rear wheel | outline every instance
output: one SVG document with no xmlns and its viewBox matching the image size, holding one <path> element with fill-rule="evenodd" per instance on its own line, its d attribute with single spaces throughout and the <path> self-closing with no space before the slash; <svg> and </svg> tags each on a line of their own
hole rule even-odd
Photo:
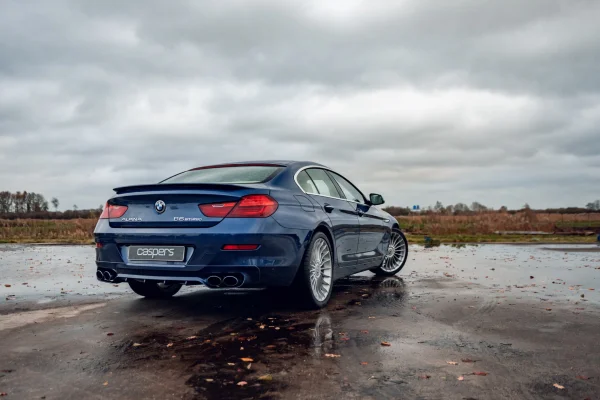
<svg viewBox="0 0 600 400">
<path fill-rule="evenodd" d="M 182 286 L 181 284 L 168 284 L 148 281 L 144 282 L 135 280 L 128 281 L 129 285 L 134 292 L 139 295 L 149 298 L 169 298 L 176 294 L 180 290 Z"/>
<path fill-rule="evenodd" d="M 408 248 L 408 243 L 404 234 L 399 229 L 393 229 L 391 235 L 390 241 L 387 252 L 381 265 L 377 268 L 370 270 L 378 275 L 385 276 L 392 276 L 398 273 L 404 266 L 407 260 Z"/>
<path fill-rule="evenodd" d="M 315 309 L 324 307 L 328 302 L 332 294 L 333 280 L 333 256 L 331 244 L 327 236 L 321 232 L 317 232 L 313 237 L 305 254 L 296 279 L 296 285 L 307 307 Z"/>
</svg>

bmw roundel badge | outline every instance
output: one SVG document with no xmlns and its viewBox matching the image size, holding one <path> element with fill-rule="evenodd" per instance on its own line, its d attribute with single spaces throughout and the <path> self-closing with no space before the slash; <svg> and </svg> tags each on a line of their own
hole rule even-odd
<svg viewBox="0 0 600 400">
<path fill-rule="evenodd" d="M 160 200 L 157 200 L 155 204 L 155 209 L 159 214 L 163 213 L 166 209 L 166 205 L 164 201 Z"/>
</svg>

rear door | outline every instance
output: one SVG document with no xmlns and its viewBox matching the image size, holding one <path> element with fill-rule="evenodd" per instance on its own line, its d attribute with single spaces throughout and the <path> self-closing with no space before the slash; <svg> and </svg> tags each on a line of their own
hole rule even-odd
<svg viewBox="0 0 600 400">
<path fill-rule="evenodd" d="M 359 223 L 357 214 L 353 208 L 342 196 L 326 171 L 318 168 L 310 168 L 298 174 L 297 180 L 310 197 L 321 206 L 328 216 L 331 222 L 336 246 L 335 250 L 337 264 L 344 269 L 356 266 L 356 255 L 358 251 L 359 231 Z M 345 275 L 345 272 L 343 272 L 338 275 Z"/>
<path fill-rule="evenodd" d="M 385 254 L 385 250 L 383 247 L 383 240 L 387 229 L 384 223 L 385 216 L 375 207 L 368 204 L 364 196 L 353 184 L 343 177 L 335 172 L 329 171 L 329 173 L 335 181 L 345 197 L 351 205 L 352 209 L 356 212 L 359 221 L 360 229 L 357 259 L 358 259 L 357 270 L 368 268 L 379 265 Z"/>
</svg>

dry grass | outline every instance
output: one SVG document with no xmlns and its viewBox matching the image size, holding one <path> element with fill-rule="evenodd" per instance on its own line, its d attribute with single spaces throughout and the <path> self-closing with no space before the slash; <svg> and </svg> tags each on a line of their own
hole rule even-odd
<svg viewBox="0 0 600 400">
<path fill-rule="evenodd" d="M 402 229 L 415 234 L 446 235 L 471 235 L 492 234 L 498 231 L 531 231 L 554 232 L 571 230 L 575 228 L 600 227 L 600 214 L 551 214 L 524 212 L 514 214 L 493 212 L 465 216 L 443 215 L 420 215 L 401 217 L 397 217 Z"/>
<path fill-rule="evenodd" d="M 515 214 L 501 213 L 485 213 L 469 216 L 421 215 L 398 217 L 401 228 L 408 233 L 418 242 L 425 235 L 430 235 L 444 243 L 461 242 L 494 242 L 498 241 L 527 242 L 542 240 L 547 241 L 559 240 L 588 242 L 594 240 L 594 237 L 576 237 L 554 236 L 534 237 L 522 235 L 494 235 L 498 231 L 532 231 L 555 232 L 561 229 L 566 230 L 594 226 L 600 229 L 600 214 L 538 214 L 529 212 Z M 23 219 L 10 220 L 0 219 L 0 243 L 93 243 L 93 231 L 98 219 L 92 218 L 57 220 Z"/>
<path fill-rule="evenodd" d="M 0 242 L 9 243 L 44 243 L 48 242 L 57 243 L 93 243 L 93 232 L 97 219 L 46 220 L 32 219 L 22 219 L 10 220 L 0 219 Z"/>
</svg>

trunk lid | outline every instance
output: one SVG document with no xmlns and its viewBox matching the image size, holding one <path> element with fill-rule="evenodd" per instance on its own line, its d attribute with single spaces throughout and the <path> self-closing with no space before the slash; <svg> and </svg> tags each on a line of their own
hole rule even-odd
<svg viewBox="0 0 600 400">
<path fill-rule="evenodd" d="M 118 218 L 110 218 L 109 223 L 112 228 L 208 228 L 216 225 L 224 219 L 205 216 L 198 207 L 201 204 L 236 202 L 242 197 L 249 194 L 268 194 L 269 190 L 264 184 L 250 184 L 246 185 L 230 184 L 157 184 L 120 187 L 115 189 L 116 195 L 109 200 L 109 204 L 127 206 L 128 208 L 124 215 Z M 164 211 L 160 212 L 157 209 L 157 203 L 164 202 Z"/>
</svg>

